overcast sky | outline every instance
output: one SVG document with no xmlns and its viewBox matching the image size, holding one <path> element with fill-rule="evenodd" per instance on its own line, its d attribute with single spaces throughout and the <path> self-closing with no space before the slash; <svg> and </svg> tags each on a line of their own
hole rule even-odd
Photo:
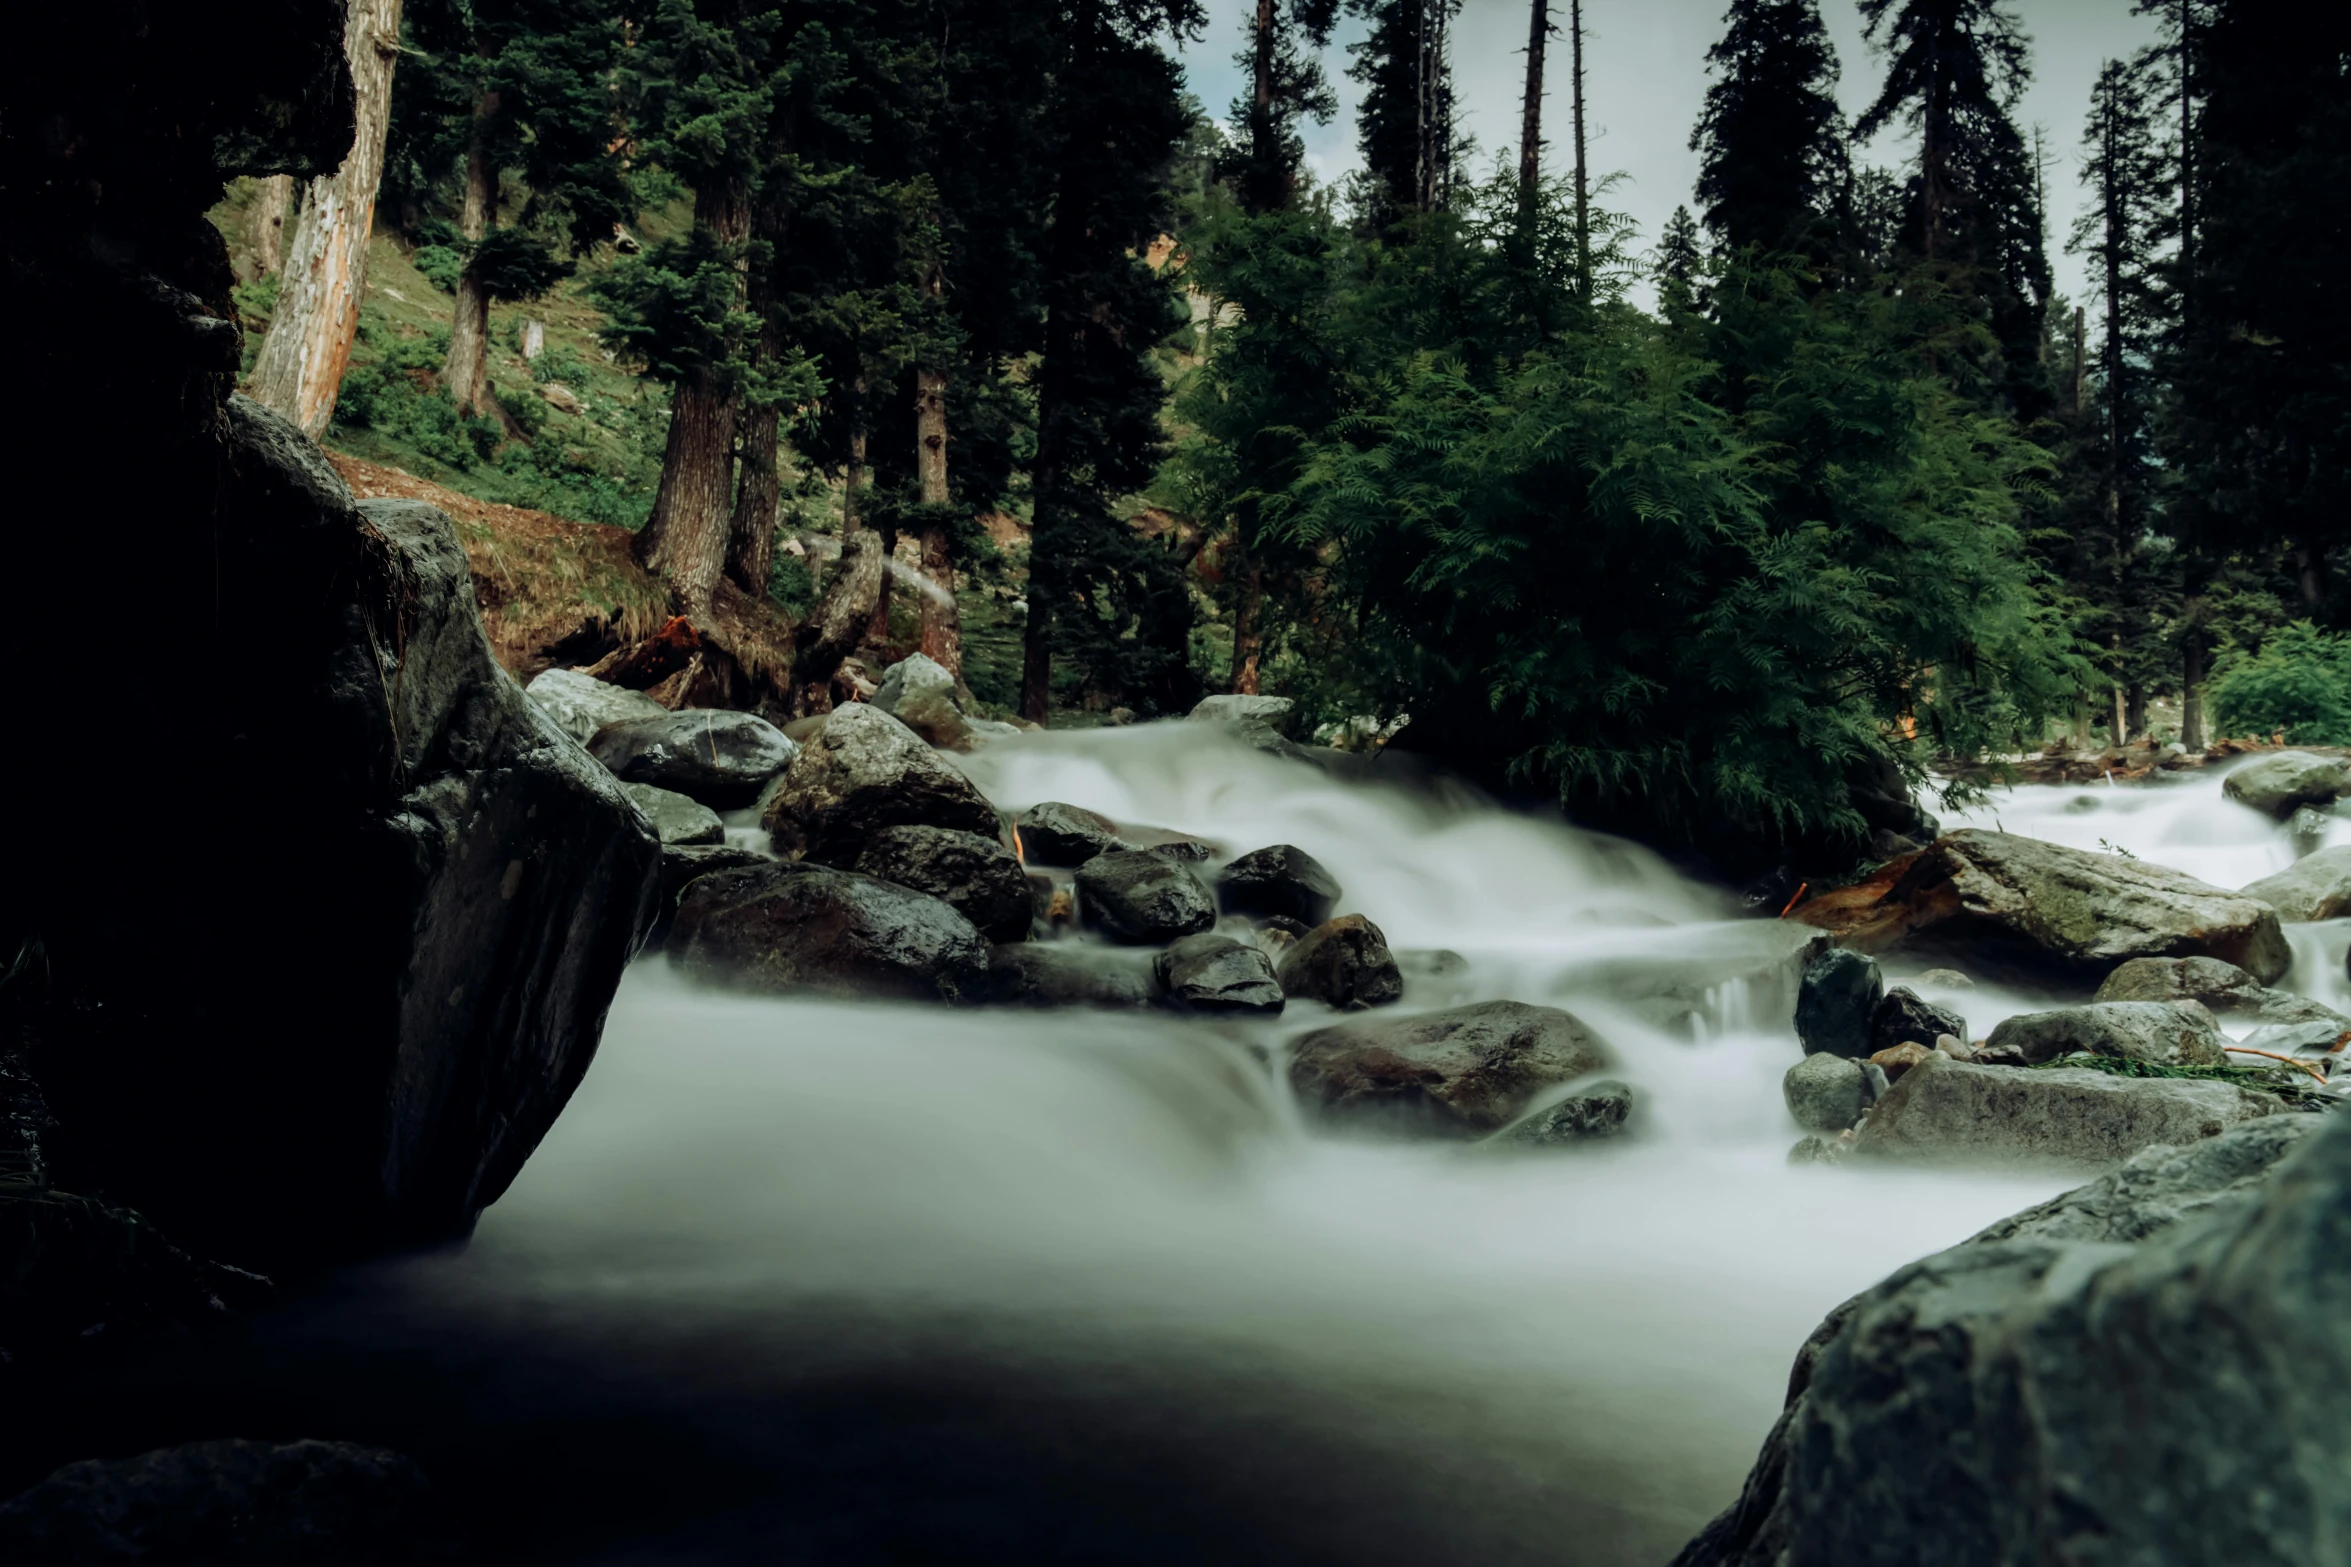
<svg viewBox="0 0 2351 1567">
<path fill-rule="evenodd" d="M 1705 54 L 1720 35 L 1727 0 L 1585 0 L 1587 104 L 1594 172 L 1622 171 L 1628 178 L 1613 200 L 1640 223 L 1643 247 L 1652 244 L 1675 205 L 1690 202 L 1697 161 L 1687 144 L 1707 85 Z M 2063 250 L 2081 199 L 2076 158 L 2091 86 L 2103 60 L 2125 55 L 2155 38 L 2153 20 L 2132 15 L 2131 0 L 2016 0 L 2033 45 L 2033 80 L 2016 113 L 2021 127 L 2042 126 L 2049 154 L 2050 252 L 2058 287 L 2079 301 L 2084 292 L 2082 264 Z M 1466 129 L 1479 140 L 1481 167 L 1515 145 L 1523 86 L 1523 53 L 1529 17 L 1528 0 L 1467 0 L 1453 32 L 1452 61 Z M 1211 114 L 1222 118 L 1245 82 L 1232 60 L 1255 0 L 1206 0 L 1211 23 L 1203 40 L 1182 52 L 1191 88 Z M 1307 156 L 1318 180 L 1335 180 L 1359 165 L 1354 112 L 1359 87 L 1345 77 L 1345 43 L 1364 35 L 1365 23 L 1347 22 L 1324 63 L 1343 106 L 1330 125 L 1306 127 Z M 1840 98 L 1850 115 L 1866 106 L 1882 78 L 1882 63 L 1864 41 L 1855 0 L 1821 0 L 1842 68 Z M 1557 39 L 1547 60 L 1546 160 L 1554 169 L 1566 167 L 1568 60 L 1565 39 Z M 1868 155 L 1873 161 L 1898 165 L 1911 149 L 1896 131 L 1887 131 Z M 1565 0 L 1554 5 L 1564 25 Z"/>
</svg>

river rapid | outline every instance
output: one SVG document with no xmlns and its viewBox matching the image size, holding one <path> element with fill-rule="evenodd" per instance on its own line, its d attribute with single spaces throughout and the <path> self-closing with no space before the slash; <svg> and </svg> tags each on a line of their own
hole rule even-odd
<svg viewBox="0 0 2351 1567">
<path fill-rule="evenodd" d="M 1516 1158 L 1476 1147 L 1356 1144 L 1308 1135 L 1261 1054 L 1331 1016 L 1296 1002 L 1278 1023 L 1233 1025 L 1156 1015 L 971 1011 L 746 998 L 687 988 L 655 957 L 627 975 L 595 1067 L 555 1130 L 467 1248 L 357 1270 L 320 1294 L 246 1321 L 228 1342 L 164 1352 L 40 1417 L 84 1456 L 213 1435 L 350 1437 L 402 1448 L 423 1462 L 501 1562 L 1661 1563 L 1734 1493 L 1776 1412 L 1799 1341 L 1845 1295 L 2057 1189 L 2050 1180 L 1791 1166 L 1778 1078 L 1797 1057 L 1786 959 L 1803 932 L 1751 916 L 1644 850 L 1438 788 L 1338 782 L 1244 749 L 1202 725 L 1171 724 L 1004 742 L 967 765 L 1001 807 L 1058 799 L 1243 850 L 1289 841 L 1321 859 L 1399 950 L 1451 948 L 1467 969 L 1410 981 L 1406 1009 L 1502 997 L 1569 1007 L 1609 1041 L 1640 1102 L 1626 1136 L 1591 1149 Z M 1965 813 L 1963 821 L 2095 848 L 2103 841 L 2233 887 L 2287 863 L 2285 834 L 2195 774 L 2132 788 L 2021 788 Z M 2342 929 L 2298 929 L 2296 986 L 2341 1007 Z M 1984 988 L 1944 992 L 1982 1037 L 2002 1017 L 2058 998 Z"/>
</svg>

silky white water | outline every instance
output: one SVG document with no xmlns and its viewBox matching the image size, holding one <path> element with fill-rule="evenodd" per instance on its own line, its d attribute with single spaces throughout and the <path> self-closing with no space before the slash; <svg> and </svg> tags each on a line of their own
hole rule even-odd
<svg viewBox="0 0 2351 1567">
<path fill-rule="evenodd" d="M 1029 1013 L 757 999 L 690 989 L 654 958 L 627 976 L 595 1067 L 545 1144 L 464 1253 L 397 1264 L 283 1330 L 306 1377 L 362 1351 L 420 1405 L 415 1441 L 462 1429 L 468 1440 L 419 1455 L 504 1504 L 593 1522 L 521 1531 L 512 1559 L 612 1562 L 945 1561 L 1660 1563 L 1733 1495 L 1780 1403 L 1792 1353 L 1824 1312 L 1856 1289 L 2057 1189 L 2050 1180 L 1791 1166 L 1779 1077 L 1797 1057 L 1787 959 L 1803 932 L 1751 916 L 1645 851 L 1456 794 L 1339 781 L 1238 747 L 1204 726 L 1177 724 L 1004 743 L 968 764 L 1000 806 L 1054 799 L 1211 840 L 1229 854 L 1288 841 L 1320 858 L 1398 949 L 1452 948 L 1467 972 L 1413 982 L 1407 1009 L 1499 997 L 1567 1006 L 1607 1039 L 1639 1106 L 1624 1138 L 1582 1151 L 1516 1158 L 1478 1147 L 1346 1143 L 1304 1129 L 1266 1055 L 1331 1014 L 1297 1004 L 1276 1024 L 1232 1025 L 1153 1014 Z M 2099 837 L 2232 886 L 2282 864 L 2279 829 L 2222 800 L 2210 775 L 2138 790 L 2016 790 L 1967 818 L 2094 848 Z M 2041 995 L 1946 990 L 1979 1036 Z M 2343 940 L 2306 935 L 2315 994 Z"/>
</svg>

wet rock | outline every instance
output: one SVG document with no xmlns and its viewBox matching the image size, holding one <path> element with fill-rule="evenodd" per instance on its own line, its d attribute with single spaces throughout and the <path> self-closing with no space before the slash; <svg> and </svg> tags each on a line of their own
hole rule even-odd
<svg viewBox="0 0 2351 1567">
<path fill-rule="evenodd" d="M 1214 901 L 1206 887 L 1187 867 L 1146 851 L 1117 849 L 1099 853 L 1078 868 L 1075 881 L 1080 915 L 1086 927 L 1125 943 L 1159 945 L 1213 928 L 1217 916 Z"/>
<path fill-rule="evenodd" d="M 1566 1146 L 1613 1137 L 1623 1130 L 1633 1110 L 1634 1090 L 1626 1083 L 1613 1079 L 1603 1079 L 1577 1091 L 1562 1101 L 1523 1118 L 1501 1134 L 1499 1140 L 1514 1146 L 1554 1147 Z"/>
<path fill-rule="evenodd" d="M 696 878 L 721 871 L 776 863 L 770 857 L 751 849 L 720 843 L 702 845 L 664 845 L 660 862 L 655 920 L 646 942 L 646 951 L 656 950 L 664 945 L 685 887 Z"/>
<path fill-rule="evenodd" d="M 724 825 L 718 814 L 685 795 L 644 783 L 622 783 L 622 791 L 651 822 L 663 846 L 706 845 L 724 842 Z"/>
<path fill-rule="evenodd" d="M 2311 922 L 2351 915 L 2351 845 L 2341 845 L 2307 854 L 2285 870 L 2243 887 L 2243 894 L 2268 904 L 2286 922 Z"/>
<path fill-rule="evenodd" d="M 1105 850 L 1123 847 L 1112 822 L 1094 812 L 1059 802 L 1044 802 L 1020 814 L 1018 827 L 1023 857 L 1030 864 L 1067 867 L 1079 866 Z"/>
<path fill-rule="evenodd" d="M 2197 1003 L 2106 1002 L 2013 1017 L 1996 1027 L 1985 1043 L 1992 1052 L 2013 1051 L 2025 1065 L 2037 1065 L 2077 1051 L 2119 1057 L 2161 1065 L 2204 1066 L 2224 1064 L 2221 1037 L 2210 1011 Z"/>
<path fill-rule="evenodd" d="M 1138 1008 L 1156 1004 L 1161 997 L 1154 972 L 1155 954 L 1074 942 L 1035 942 L 994 947 L 990 957 L 989 996 L 998 1003 L 1042 1007 Z"/>
<path fill-rule="evenodd" d="M 950 708 L 956 707 L 958 682 L 953 674 L 930 657 L 918 652 L 888 667 L 870 702 L 882 711 L 902 718 L 901 705 L 912 697 L 942 698 Z"/>
<path fill-rule="evenodd" d="M 1950 968 L 1931 968 L 1920 973 L 1917 977 L 1917 984 L 1936 989 L 1974 989 L 1974 981 L 1964 973 Z"/>
<path fill-rule="evenodd" d="M 1001 831 L 997 813 L 975 786 L 896 719 L 866 703 L 837 707 L 818 736 L 802 748 L 763 810 L 761 824 L 772 834 L 778 851 L 837 867 L 853 864 L 873 835 L 890 826 L 923 825 L 995 837 Z"/>
<path fill-rule="evenodd" d="M 2223 794 L 2283 821 L 2299 807 L 2328 805 L 2351 791 L 2351 771 L 2342 759 L 2301 751 L 2287 750 L 2270 755 L 2235 769 L 2223 781 Z"/>
<path fill-rule="evenodd" d="M 1908 1042 L 1932 1043 L 1939 1035 L 1968 1036 L 1966 1020 L 1955 1011 L 1929 1003 L 1904 986 L 1890 989 L 1872 1011 L 1870 1023 L 1871 1054 Z"/>
<path fill-rule="evenodd" d="M 1279 984 L 1287 995 L 1319 1000 L 1342 1010 L 1357 1010 L 1394 1003 L 1404 995 L 1401 971 L 1378 927 L 1360 915 L 1347 915 L 1326 922 L 1296 940 L 1282 956 L 1279 969 Z"/>
<path fill-rule="evenodd" d="M 1810 1054 L 1789 1068 L 1783 1079 L 1783 1099 L 1793 1119 L 1808 1131 L 1833 1135 L 1853 1126 L 1873 1100 L 1862 1067 L 1851 1059 L 1828 1052 Z"/>
<path fill-rule="evenodd" d="M 933 749 L 961 753 L 977 750 L 979 742 L 971 723 L 951 699 L 934 692 L 918 691 L 906 695 L 894 709 L 893 715 Z"/>
<path fill-rule="evenodd" d="M 1130 832 L 1128 838 L 1133 846 L 1188 864 L 1202 864 L 1216 857 L 1216 846 L 1197 838 L 1173 833 L 1146 834 Z"/>
<path fill-rule="evenodd" d="M 1293 721 L 1294 703 L 1290 698 L 1234 694 L 1215 694 L 1202 699 L 1187 716 L 1197 721 L 1264 725 L 1287 736 Z"/>
<path fill-rule="evenodd" d="M 1898 1081 L 1910 1070 L 1936 1053 L 1929 1047 L 1913 1040 L 1873 1053 L 1869 1060 L 1883 1072 L 1889 1085 Z"/>
<path fill-rule="evenodd" d="M 854 867 L 857 872 L 937 897 L 963 915 L 992 943 L 1018 942 L 1027 936 L 1035 913 L 1029 881 L 1013 853 L 994 837 L 936 827 L 905 825 L 880 829 L 867 841 Z"/>
<path fill-rule="evenodd" d="M 2106 977 L 2095 994 L 2096 1002 L 2197 1000 L 2216 1011 L 2256 1011 L 2267 988 L 2238 966 L 2210 958 L 2141 958 L 2121 964 Z"/>
<path fill-rule="evenodd" d="M 2351 1024 L 2338 1020 L 2276 1025 L 2254 1029 L 2236 1043 L 2251 1049 L 2305 1057 L 2335 1056 L 2351 1033 Z"/>
<path fill-rule="evenodd" d="M 103 1567 L 169 1563 L 171 1567 L 414 1567 L 457 1559 L 431 1485 L 413 1461 L 387 1450 L 336 1442 L 219 1440 L 162 1449 L 130 1458 L 72 1463 L 0 1508 L 0 1557 L 17 1567 Z"/>
<path fill-rule="evenodd" d="M 1279 915 L 1265 916 L 1254 923 L 1261 934 L 1283 938 L 1285 944 L 1303 938 L 1312 928 L 1302 921 Z"/>
<path fill-rule="evenodd" d="M 1895 1082 L 1856 1135 L 1855 1156 L 1898 1163 L 1994 1165 L 2093 1172 L 2111 1168 L 2152 1145 L 2193 1143 L 2236 1124 L 2283 1110 L 2282 1100 L 2222 1081 L 2127 1077 L 2081 1068 L 2018 1070 L 1930 1057 Z"/>
<path fill-rule="evenodd" d="M 589 743 L 590 754 L 623 781 L 644 783 L 683 794 L 718 810 L 734 809 L 753 804 L 768 781 L 789 768 L 796 749 L 780 730 L 755 714 L 709 709 L 688 709 L 653 717 L 621 720 L 599 729 Z"/>
<path fill-rule="evenodd" d="M 2086 978 L 2135 957 L 2215 957 L 2239 965 L 2265 984 L 2286 973 L 2292 959 L 2273 909 L 2253 898 L 2209 886 L 2179 872 L 2122 856 L 2096 853 L 1971 828 L 1947 835 L 1916 856 L 1889 865 L 1865 882 L 1816 897 L 1795 909 L 1790 917 L 1829 931 L 1854 948 L 1876 953 L 1922 937 L 1999 953 L 2015 964 Z"/>
<path fill-rule="evenodd" d="M 1207 933 L 1183 937 L 1154 960 L 1154 976 L 1172 1003 L 1185 1010 L 1272 1015 L 1284 1009 L 1284 990 L 1267 955 L 1261 950 L 1228 937 Z"/>
<path fill-rule="evenodd" d="M 638 691 L 604 682 L 573 669 L 550 669 L 533 678 L 526 688 L 526 694 L 553 718 L 559 727 L 585 746 L 602 727 L 615 722 L 662 717 L 668 711 Z"/>
<path fill-rule="evenodd" d="M 687 886 L 667 943 L 671 960 L 687 975 L 766 993 L 959 1001 L 984 998 L 990 961 L 989 947 L 969 921 L 941 900 L 876 878 L 810 864 L 770 864 L 704 875 Z"/>
<path fill-rule="evenodd" d="M 1233 861 L 1217 876 L 1217 888 L 1222 907 L 1229 912 L 1259 916 L 1281 915 L 1314 927 L 1329 919 L 1342 892 L 1339 883 L 1321 863 L 1295 846 L 1283 844 L 1256 850 Z"/>
<path fill-rule="evenodd" d="M 1410 1018 L 1354 1020 L 1308 1034 L 1293 1046 L 1289 1078 L 1303 1105 L 1326 1121 L 1361 1129 L 1457 1137 L 1486 1134 L 1512 1121 L 1542 1090 L 1606 1068 L 1609 1056 L 1601 1043 L 1573 1014 L 1510 1001 L 1493 1001 Z"/>
<path fill-rule="evenodd" d="M 1876 961 L 1857 951 L 1833 947 L 1808 963 L 1800 980 L 1794 1027 L 1806 1052 L 1858 1058 L 1872 1053 L 1871 1024 L 1883 996 L 1882 981 Z"/>
</svg>

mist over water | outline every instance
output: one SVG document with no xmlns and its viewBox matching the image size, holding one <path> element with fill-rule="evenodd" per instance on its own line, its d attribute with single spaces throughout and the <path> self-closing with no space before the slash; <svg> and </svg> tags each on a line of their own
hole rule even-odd
<svg viewBox="0 0 2351 1567">
<path fill-rule="evenodd" d="M 1641 1100 L 1626 1137 L 1585 1151 L 1516 1157 L 1481 1147 L 1352 1143 L 1308 1134 L 1265 1057 L 1332 1015 L 1297 1003 L 1274 1023 L 1226 1024 L 1151 1014 L 1025 1013 L 758 999 L 691 989 L 654 958 L 625 980 L 596 1065 L 554 1132 L 466 1250 L 369 1268 L 329 1294 L 261 1319 L 226 1365 L 177 1370 L 154 1386 L 283 1434 L 357 1435 L 408 1449 L 478 1517 L 507 1560 L 617 1563 L 966 1561 L 1660 1563 L 1733 1495 L 1780 1403 L 1793 1351 L 1825 1311 L 1856 1289 L 2057 1189 L 2049 1180 L 1789 1166 L 1779 1077 L 1796 1058 L 1786 960 L 1804 932 L 1749 917 L 1645 851 L 1451 792 L 1338 782 L 1240 748 L 1202 725 L 1167 725 L 1004 743 L 968 763 L 1000 806 L 1055 799 L 1212 840 L 1228 855 L 1287 841 L 1321 858 L 1398 949 L 1452 948 L 1466 972 L 1408 982 L 1407 1010 L 1499 997 L 1568 1006 L 1605 1037 Z M 2198 778 L 2147 790 L 2016 790 L 1977 815 L 2063 842 L 2113 841 L 2230 886 L 2268 872 L 2279 832 Z M 2037 996 L 1953 991 L 1978 1036 Z M 2342 962 L 2341 935 L 2308 933 L 2310 967 Z"/>
</svg>

